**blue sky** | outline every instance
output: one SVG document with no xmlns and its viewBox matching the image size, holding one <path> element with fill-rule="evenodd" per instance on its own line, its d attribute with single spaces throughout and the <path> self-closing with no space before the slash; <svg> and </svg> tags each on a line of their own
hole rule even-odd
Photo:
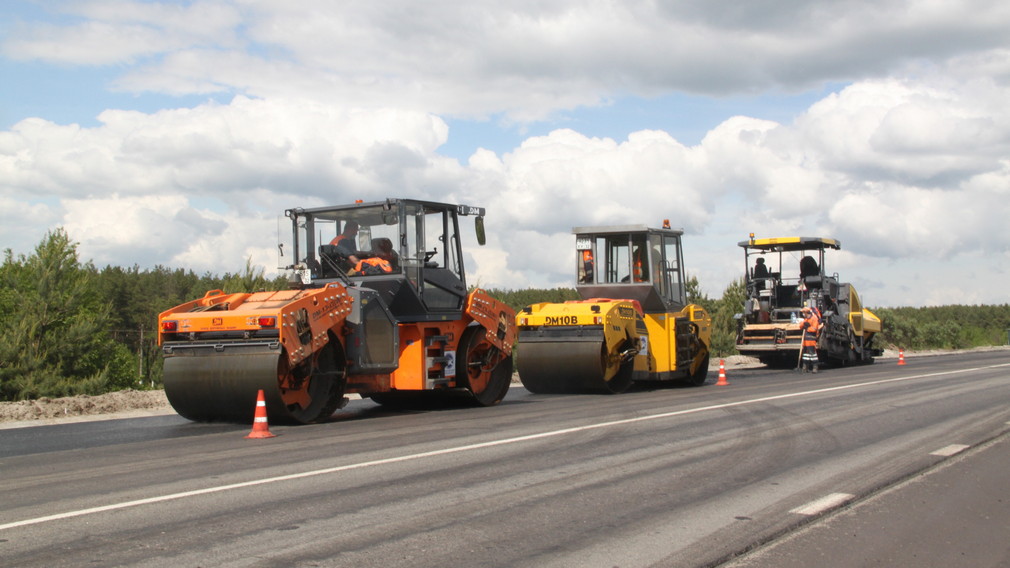
<svg viewBox="0 0 1010 568">
<path fill-rule="evenodd" d="M 9 129 L 16 123 L 27 117 L 42 117 L 59 124 L 76 123 L 86 127 L 96 127 L 99 123 L 97 117 L 104 110 L 112 108 L 152 112 L 162 108 L 187 107 L 200 104 L 213 97 L 197 95 L 175 96 L 153 93 L 133 93 L 112 91 L 109 87 L 120 71 L 115 68 L 72 67 L 63 65 L 15 61 L 0 58 L 0 76 L 17 79 L 4 82 L 5 86 L 0 91 L 0 128 Z"/>
<path fill-rule="evenodd" d="M 285 209 L 391 195 L 472 203 L 487 207 L 491 243 L 470 253 L 469 268 L 481 286 L 509 288 L 571 285 L 572 225 L 671 222 L 685 229 L 686 267 L 714 297 L 743 271 L 738 243 L 751 231 L 766 236 L 828 236 L 842 239 L 843 249 L 832 266 L 874 306 L 1007 302 L 1004 290 L 1010 256 L 1007 196 L 1010 191 L 1010 9 L 991 2 L 938 3 L 914 0 L 854 0 L 675 3 L 606 0 L 440 3 L 305 0 L 288 4 L 266 0 L 116 1 L 11 0 L 0 17 L 0 245 L 18 254 L 30 252 L 48 230 L 63 226 L 95 264 L 163 265 L 221 272 L 242 270 L 247 259 L 274 272 L 276 216 Z"/>
</svg>

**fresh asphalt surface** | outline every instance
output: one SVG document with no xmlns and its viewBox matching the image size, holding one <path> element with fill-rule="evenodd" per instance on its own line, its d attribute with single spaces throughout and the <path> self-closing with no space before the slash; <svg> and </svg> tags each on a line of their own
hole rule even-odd
<svg viewBox="0 0 1010 568">
<path fill-rule="evenodd" d="M 787 568 L 877 566 L 948 568 L 953 567 L 1010 567 L 1010 484 L 1006 469 L 1010 461 L 1010 438 L 1005 434 L 975 448 L 964 449 L 964 453 L 904 482 L 838 511 L 805 528 L 723 566 L 727 568 L 762 567 Z"/>
<path fill-rule="evenodd" d="M 173 415 L 0 430 L 0 566 L 626 566 L 1007 566 L 1010 496 L 1004 473 L 1010 458 L 1010 351 L 909 358 L 906 367 L 885 359 L 872 366 L 830 370 L 814 375 L 759 369 L 729 371 L 730 385 L 698 388 L 632 392 L 616 396 L 537 396 L 515 387 L 497 408 L 394 412 L 357 400 L 325 424 L 298 427 L 270 426 L 276 438 L 246 441 L 249 425 L 195 424 Z"/>
</svg>

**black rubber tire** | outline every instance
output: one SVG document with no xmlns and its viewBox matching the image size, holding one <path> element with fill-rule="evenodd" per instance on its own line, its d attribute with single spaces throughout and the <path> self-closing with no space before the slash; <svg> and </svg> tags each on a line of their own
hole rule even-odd
<svg viewBox="0 0 1010 568">
<path fill-rule="evenodd" d="M 466 328 L 461 338 L 457 355 L 457 383 L 468 390 L 477 406 L 492 406 L 500 403 L 507 393 L 509 389 L 513 372 L 513 361 L 511 355 L 504 354 L 487 339 L 487 330 L 479 325 Z"/>
<path fill-rule="evenodd" d="M 704 385 L 706 381 L 710 363 L 710 353 L 707 350 L 701 364 L 694 373 L 688 375 L 682 383 L 688 386 L 696 387 Z"/>
<path fill-rule="evenodd" d="M 311 402 L 305 407 L 286 405 L 287 412 L 278 417 L 280 421 L 305 424 L 320 421 L 330 417 L 337 408 L 341 406 L 346 382 L 346 375 L 339 352 L 339 345 L 330 340 L 311 360 L 311 369 L 307 389 Z"/>
</svg>

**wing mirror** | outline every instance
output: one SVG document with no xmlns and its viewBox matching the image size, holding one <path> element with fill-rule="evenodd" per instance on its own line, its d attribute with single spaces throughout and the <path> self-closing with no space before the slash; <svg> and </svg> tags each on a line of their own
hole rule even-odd
<svg viewBox="0 0 1010 568">
<path fill-rule="evenodd" d="M 479 216 L 475 218 L 475 230 L 478 244 L 482 246 L 486 244 L 486 236 L 483 216 Z"/>
</svg>

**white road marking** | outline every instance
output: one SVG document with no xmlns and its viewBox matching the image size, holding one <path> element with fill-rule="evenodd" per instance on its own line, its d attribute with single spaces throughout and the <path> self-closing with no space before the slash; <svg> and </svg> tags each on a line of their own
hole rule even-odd
<svg viewBox="0 0 1010 568">
<path fill-rule="evenodd" d="M 803 506 L 789 511 L 793 513 L 808 516 L 816 515 L 841 505 L 854 498 L 854 495 L 845 493 L 833 493 L 813 501 Z"/>
<path fill-rule="evenodd" d="M 437 450 L 291 474 L 232 484 L 224 485 L 83 509 L 0 524 L 0 531 L 15 528 L 99 513 L 197 496 L 348 471 L 445 455 L 467 452 L 487 448 L 555 437 L 581 432 L 706 412 L 710 411 L 840 391 L 947 375 L 953 375 L 1009 366 L 1008 363 L 982 367 L 917 375 L 857 383 L 706 406 L 593 424 Z"/>
<path fill-rule="evenodd" d="M 958 444 L 952 444 L 945 447 L 930 453 L 930 455 L 946 457 L 952 456 L 968 448 L 968 445 Z"/>
</svg>

